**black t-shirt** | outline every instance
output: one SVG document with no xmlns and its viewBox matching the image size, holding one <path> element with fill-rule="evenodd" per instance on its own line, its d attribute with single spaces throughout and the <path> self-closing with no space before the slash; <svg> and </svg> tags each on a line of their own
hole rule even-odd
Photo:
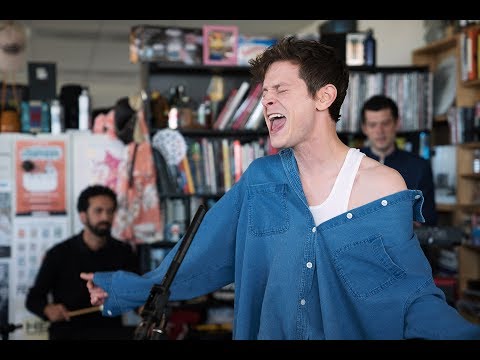
<svg viewBox="0 0 480 360">
<path fill-rule="evenodd" d="M 430 162 L 413 153 L 396 148 L 393 153 L 385 157 L 384 164 L 398 171 L 403 177 L 406 183 L 408 189 L 417 190 L 421 190 L 424 197 L 424 202 L 422 210 L 425 220 L 425 225 L 433 226 L 437 224 L 437 214 L 435 204 L 433 174 Z M 364 147 L 359 150 L 368 156 L 378 161 L 379 157 L 374 154 L 369 147 Z"/>
<path fill-rule="evenodd" d="M 91 251 L 82 240 L 82 232 L 52 247 L 46 253 L 36 277 L 34 284 L 29 290 L 26 300 L 26 306 L 28 310 L 45 320 L 49 320 L 44 315 L 43 311 L 48 302 L 47 295 L 51 294 L 54 303 L 62 303 L 70 311 L 92 307 L 90 297 L 85 280 L 80 278 L 80 272 L 90 272 L 124 270 L 138 273 L 138 260 L 130 245 L 113 238 L 109 238 L 106 245 L 98 251 Z M 99 311 L 72 317 L 70 321 L 52 322 L 49 328 L 50 339 L 72 339 L 97 339 L 114 338 L 121 335 L 122 321 L 120 316 L 111 318 L 105 317 Z"/>
</svg>

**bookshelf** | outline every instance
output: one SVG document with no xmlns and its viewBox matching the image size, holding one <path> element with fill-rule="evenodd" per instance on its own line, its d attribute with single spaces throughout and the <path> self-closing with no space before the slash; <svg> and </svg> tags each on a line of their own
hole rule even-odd
<svg viewBox="0 0 480 360">
<path fill-rule="evenodd" d="M 220 115 L 222 108 L 225 104 L 228 96 L 232 91 L 240 88 L 243 83 L 250 83 L 250 74 L 248 66 L 214 65 L 187 65 L 179 63 L 153 62 L 146 62 L 141 64 L 141 77 L 142 87 L 148 93 L 157 91 L 167 98 L 171 88 L 182 84 L 195 107 L 202 102 L 209 90 L 213 76 L 220 76 L 223 80 L 223 87 L 224 101 L 219 103 L 216 115 Z M 226 138 L 229 148 L 226 153 L 233 153 L 233 143 L 236 139 L 243 146 L 259 143 L 263 151 L 259 152 L 264 155 L 268 149 L 268 133 L 262 122 L 260 128 L 234 130 L 230 128 L 216 129 L 209 127 L 180 128 L 178 129 L 188 142 L 197 141 L 212 147 L 215 155 L 219 155 L 214 160 L 214 170 L 218 170 L 213 176 L 218 178 L 224 174 L 218 174 L 221 169 L 226 156 L 221 156 L 220 145 Z M 222 196 L 225 190 L 225 186 L 221 180 L 218 186 L 195 186 L 194 192 L 188 191 L 184 192 L 180 191 L 171 192 L 159 191 L 164 202 L 173 199 L 184 204 L 186 215 L 180 220 L 187 224 L 195 208 L 195 204 L 202 200 L 210 202 L 217 200 Z M 152 134 L 157 130 L 152 124 L 152 116 L 147 106 L 146 112 Z M 253 89 L 251 85 L 246 94 Z M 208 177 L 204 171 L 203 176 Z M 202 155 L 202 161 L 206 158 Z M 215 123 L 215 116 L 212 121 Z"/>
<path fill-rule="evenodd" d="M 188 95 L 195 104 L 199 104 L 208 92 L 209 85 L 213 76 L 221 76 L 223 79 L 223 90 L 225 98 L 233 89 L 237 89 L 241 85 L 243 81 L 249 81 L 250 77 L 249 68 L 245 66 L 221 66 L 199 65 L 188 65 L 177 63 L 165 63 L 147 62 L 141 64 L 141 87 L 149 94 L 155 90 L 167 97 L 171 88 L 180 85 L 184 86 Z M 148 110 L 146 118 L 151 122 L 151 112 Z"/>
<path fill-rule="evenodd" d="M 432 89 L 432 82 L 431 73 L 428 66 L 423 65 L 415 66 L 379 66 L 375 67 L 357 66 L 350 66 L 349 90 L 341 109 L 341 119 L 337 124 L 337 130 L 342 141 L 353 147 L 362 147 L 365 138 L 361 131 L 360 111 L 365 101 L 370 97 L 377 94 L 385 94 L 397 102 L 401 116 L 400 128 L 397 135 L 411 145 L 411 151 L 420 155 L 420 134 L 423 132 L 429 135 L 431 127 Z"/>
<path fill-rule="evenodd" d="M 480 185 L 480 176 L 473 173 L 472 167 L 473 153 L 480 148 L 478 122 L 478 115 L 473 111 L 469 113 L 458 109 L 478 107 L 480 100 L 480 81 L 477 70 L 476 75 L 469 74 L 468 67 L 469 61 L 474 67 L 478 66 L 478 45 L 474 47 L 477 51 L 473 53 L 468 52 L 467 40 L 470 32 L 478 34 L 473 41 L 478 43 L 479 24 L 462 29 L 457 33 L 429 44 L 413 51 L 412 56 L 413 65 L 428 66 L 431 71 L 437 78 L 439 84 L 442 79 L 442 67 L 452 58 L 453 64 L 451 71 L 444 78 L 447 84 L 454 84 L 446 89 L 437 88 L 435 96 L 441 100 L 443 95 L 449 102 L 447 112 L 433 111 L 432 135 L 431 140 L 433 146 L 452 145 L 456 153 L 456 185 L 455 204 L 437 204 L 438 211 L 443 213 L 449 224 L 461 227 L 466 234 L 464 242 L 457 248 L 458 256 L 458 295 L 462 298 L 469 280 L 480 279 L 480 245 L 476 243 L 473 234 L 476 225 L 471 223 L 476 215 L 480 212 L 480 204 L 478 192 Z M 436 102 L 441 105 L 441 101 Z"/>
</svg>

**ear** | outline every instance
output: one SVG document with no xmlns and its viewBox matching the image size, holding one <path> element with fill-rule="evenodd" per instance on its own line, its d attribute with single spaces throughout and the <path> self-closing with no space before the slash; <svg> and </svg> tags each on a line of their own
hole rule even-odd
<svg viewBox="0 0 480 360">
<path fill-rule="evenodd" d="M 360 122 L 361 130 L 363 134 L 363 135 L 367 136 L 365 128 L 366 128 L 366 125 L 362 122 Z"/>
<path fill-rule="evenodd" d="M 336 98 L 337 94 L 337 90 L 335 86 L 331 84 L 327 84 L 321 88 L 317 91 L 316 103 L 315 103 L 317 112 L 318 111 L 327 110 Z"/>
</svg>

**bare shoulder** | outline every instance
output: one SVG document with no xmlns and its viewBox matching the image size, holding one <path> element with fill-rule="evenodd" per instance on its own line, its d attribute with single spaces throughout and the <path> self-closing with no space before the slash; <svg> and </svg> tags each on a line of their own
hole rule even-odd
<svg viewBox="0 0 480 360">
<path fill-rule="evenodd" d="M 364 156 L 357 174 L 350 199 L 350 208 L 354 208 L 388 195 L 407 189 L 406 183 L 400 173 L 396 170 L 382 164 L 377 161 L 366 156 Z"/>
</svg>

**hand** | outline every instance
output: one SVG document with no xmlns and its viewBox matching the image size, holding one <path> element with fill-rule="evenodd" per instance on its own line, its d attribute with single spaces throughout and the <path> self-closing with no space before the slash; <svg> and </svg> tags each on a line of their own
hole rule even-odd
<svg viewBox="0 0 480 360">
<path fill-rule="evenodd" d="M 82 279 L 87 281 L 86 285 L 89 291 L 90 295 L 91 304 L 95 306 L 103 305 L 108 295 L 103 289 L 98 286 L 94 285 L 93 281 L 94 275 L 94 273 L 80 273 L 80 276 Z"/>
<path fill-rule="evenodd" d="M 50 322 L 67 321 L 71 320 L 68 314 L 68 311 L 63 304 L 49 304 L 45 306 L 44 311 L 45 316 L 47 317 Z"/>
</svg>

